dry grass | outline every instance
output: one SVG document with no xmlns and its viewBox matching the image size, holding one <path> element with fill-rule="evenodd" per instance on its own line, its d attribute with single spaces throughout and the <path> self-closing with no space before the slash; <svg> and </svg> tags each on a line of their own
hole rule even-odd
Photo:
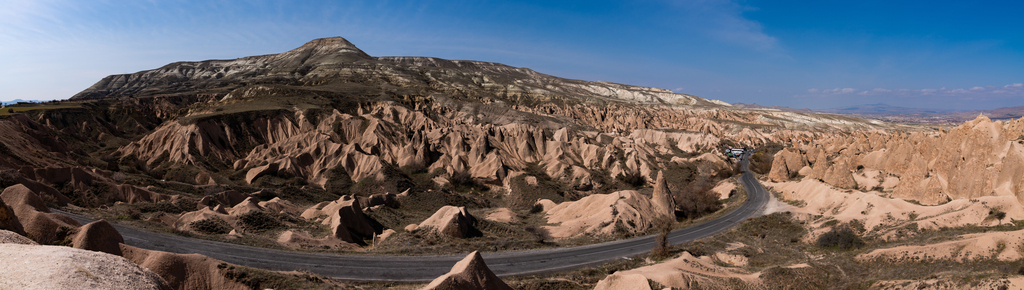
<svg viewBox="0 0 1024 290">
<path fill-rule="evenodd" d="M 41 104 L 29 104 L 27 105 L 14 105 L 0 108 L 0 116 L 2 116 L 31 111 L 38 110 L 60 109 L 77 108 L 81 107 L 77 105 L 69 105 L 63 104 L 59 105 Z"/>
</svg>

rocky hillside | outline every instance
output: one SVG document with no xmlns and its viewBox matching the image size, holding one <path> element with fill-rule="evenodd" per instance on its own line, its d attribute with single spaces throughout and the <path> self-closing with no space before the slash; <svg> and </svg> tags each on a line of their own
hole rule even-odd
<svg viewBox="0 0 1024 290">
<path fill-rule="evenodd" d="M 820 180 L 839 188 L 874 190 L 888 193 L 895 197 L 915 200 L 927 204 L 937 204 L 960 198 L 975 198 L 983 196 L 1013 196 L 1024 202 L 1024 120 L 996 121 L 980 115 L 976 119 L 951 129 L 932 133 L 916 132 L 912 133 L 871 131 L 832 135 L 779 152 L 775 157 L 770 178 L 780 181 L 801 175 Z"/>
</svg>

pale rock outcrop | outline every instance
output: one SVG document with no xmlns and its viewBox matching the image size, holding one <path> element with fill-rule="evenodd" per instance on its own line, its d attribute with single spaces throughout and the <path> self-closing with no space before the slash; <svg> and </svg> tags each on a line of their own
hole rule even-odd
<svg viewBox="0 0 1024 290">
<path fill-rule="evenodd" d="M 610 275 L 598 282 L 594 289 L 595 290 L 652 290 L 647 278 L 640 274 L 616 274 Z"/>
<path fill-rule="evenodd" d="M 233 216 L 237 217 L 250 212 L 255 211 L 262 211 L 265 209 L 260 206 L 258 200 L 254 197 L 249 197 L 232 207 L 228 211 L 228 213 Z"/>
<path fill-rule="evenodd" d="M 467 289 L 489 289 L 498 290 L 507 289 L 511 290 L 512 288 L 494 274 L 487 266 L 478 251 L 474 251 L 458 262 L 453 267 L 450 272 L 435 279 L 429 284 L 421 289 L 428 290 Z"/>
<path fill-rule="evenodd" d="M 192 228 L 192 223 L 202 220 L 209 219 L 219 219 L 224 221 L 229 225 L 234 224 L 236 217 L 229 215 L 219 204 L 216 208 L 220 210 L 208 208 L 203 208 L 199 210 L 190 212 L 182 213 L 174 223 L 174 228 L 181 231 L 195 231 Z"/>
<path fill-rule="evenodd" d="M 564 202 L 550 208 L 545 207 L 547 223 L 559 224 L 555 226 L 543 226 L 553 237 L 560 238 L 574 237 L 581 235 L 615 235 L 618 228 L 633 233 L 641 232 L 651 228 L 656 220 L 664 217 L 664 213 L 652 203 L 651 199 L 636 191 L 626 190 L 607 194 L 594 194 L 572 202 Z"/>
<path fill-rule="evenodd" d="M 1014 196 L 1024 203 L 1024 145 L 1020 136 L 1024 136 L 1024 120 L 994 121 L 980 115 L 976 120 L 969 121 L 947 131 L 906 133 L 900 132 L 866 131 L 825 135 L 808 143 L 798 143 L 796 149 L 813 164 L 808 177 L 818 179 L 837 187 L 849 189 L 859 188 L 872 189 L 866 184 L 891 188 L 893 196 L 916 200 L 925 204 L 937 204 L 959 198 L 974 198 L 982 196 Z M 847 174 L 855 171 L 862 175 L 865 185 L 861 185 Z M 782 173 L 782 164 L 775 164 L 772 169 Z M 795 170 L 787 160 L 786 166 L 789 171 Z M 868 171 L 875 181 L 866 180 Z"/>
<path fill-rule="evenodd" d="M 360 244 L 364 243 L 363 240 L 368 239 L 381 232 L 382 228 L 378 223 L 364 213 L 358 199 L 346 195 L 334 201 L 317 204 L 305 210 L 301 215 L 303 218 L 312 220 L 325 215 L 327 216 L 321 223 L 330 226 L 332 236 L 346 242 Z"/>
<path fill-rule="evenodd" d="M 280 198 L 281 197 L 275 197 L 268 201 L 261 201 L 257 205 L 267 211 L 278 213 L 286 214 L 292 214 L 299 215 L 304 211 L 298 207 L 294 206 L 291 202 Z"/>
<path fill-rule="evenodd" d="M 459 238 L 464 238 L 469 237 L 477 230 L 474 228 L 475 218 L 466 211 L 465 207 L 444 206 L 424 221 L 418 224 L 415 230 L 422 231 L 430 231 L 449 236 Z"/>
<path fill-rule="evenodd" d="M 160 276 L 124 258 L 104 253 L 59 246 L 47 246 L 0 243 L 0 282 L 0 288 L 5 289 L 173 289 Z"/>
<path fill-rule="evenodd" d="M 656 212 L 662 215 L 666 218 L 675 218 L 675 211 L 676 207 L 674 201 L 674 197 L 669 189 L 666 181 L 663 172 L 659 171 L 658 174 L 651 200 L 651 204 L 655 208 Z"/>
<path fill-rule="evenodd" d="M 629 270 L 616 272 L 602 280 L 595 289 L 650 289 L 647 280 L 651 280 L 667 287 L 686 289 L 695 284 L 708 289 L 731 289 L 731 284 L 722 283 L 723 280 L 738 279 L 744 282 L 752 288 L 756 289 L 765 287 L 759 277 L 761 273 L 751 273 L 739 268 L 724 267 L 717 264 L 715 260 L 709 256 L 695 257 L 688 252 L 683 252 L 679 257 L 660 263 Z M 641 283 L 640 286 L 631 283 Z M 619 286 L 627 288 L 614 288 Z M 630 287 L 640 287 L 642 288 L 629 288 Z"/>
<path fill-rule="evenodd" d="M 267 175 L 272 175 L 277 173 L 279 165 L 276 163 L 271 163 L 266 165 L 253 168 L 248 171 L 245 178 L 246 182 L 251 184 L 258 178 Z"/>
</svg>

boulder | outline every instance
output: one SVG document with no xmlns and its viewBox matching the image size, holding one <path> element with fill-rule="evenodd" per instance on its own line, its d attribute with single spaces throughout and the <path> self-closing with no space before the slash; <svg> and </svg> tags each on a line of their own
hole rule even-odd
<svg viewBox="0 0 1024 290">
<path fill-rule="evenodd" d="M 771 169 L 768 175 L 769 179 L 775 182 L 779 182 L 788 180 L 792 172 L 784 158 L 780 156 L 782 152 L 781 151 L 775 155 L 772 164 Z"/>
<path fill-rule="evenodd" d="M 343 196 L 342 198 L 324 207 L 323 212 L 328 214 L 328 218 L 323 223 L 329 224 L 332 231 L 333 236 L 344 241 L 352 243 L 363 244 L 364 239 L 372 238 L 374 234 L 378 234 L 383 229 L 380 225 L 369 217 L 364 214 L 358 200 L 349 196 Z"/>
<path fill-rule="evenodd" d="M 441 208 L 430 217 L 418 225 L 416 230 L 434 231 L 438 233 L 458 238 L 462 238 L 471 237 L 479 232 L 474 227 L 475 219 L 466 211 L 465 207 L 457 207 L 448 205 Z"/>
<path fill-rule="evenodd" d="M 104 220 L 99 220 L 85 225 L 78 229 L 78 232 L 72 240 L 72 247 L 87 250 L 103 252 L 120 256 L 122 253 L 119 244 L 124 243 L 124 239 L 116 229 L 111 224 Z"/>
<path fill-rule="evenodd" d="M 493 290 L 508 289 L 513 289 L 494 274 L 487 266 L 478 251 L 474 251 L 458 262 L 453 267 L 450 272 L 435 279 L 423 289 L 428 290 L 455 289 L 489 289 Z"/>
</svg>

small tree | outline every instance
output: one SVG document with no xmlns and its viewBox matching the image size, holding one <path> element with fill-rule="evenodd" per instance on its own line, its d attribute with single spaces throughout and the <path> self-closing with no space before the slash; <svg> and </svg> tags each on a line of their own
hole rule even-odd
<svg viewBox="0 0 1024 290">
<path fill-rule="evenodd" d="M 8 113 L 13 114 L 14 112 L 13 108 L 9 108 L 8 111 Z"/>
<path fill-rule="evenodd" d="M 673 223 L 669 217 L 664 216 L 654 221 L 654 227 L 659 231 L 659 235 L 656 238 L 656 243 L 651 252 L 651 258 L 658 259 L 667 258 L 670 254 L 667 236 L 671 231 L 673 226 Z"/>
</svg>

